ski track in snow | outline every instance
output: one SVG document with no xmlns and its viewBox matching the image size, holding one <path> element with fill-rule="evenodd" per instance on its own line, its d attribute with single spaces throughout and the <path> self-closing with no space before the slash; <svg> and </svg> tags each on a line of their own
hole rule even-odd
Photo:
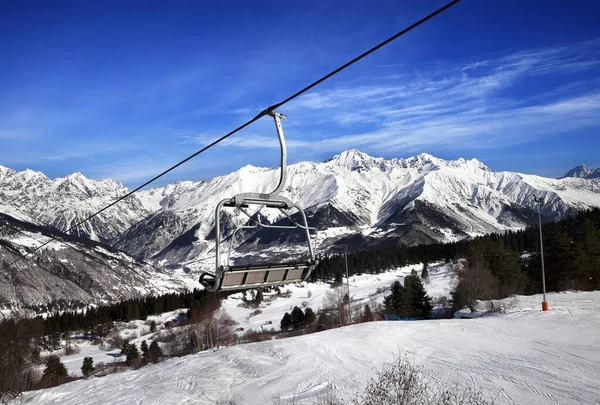
<svg viewBox="0 0 600 405">
<path fill-rule="evenodd" d="M 74 382 L 51 389 L 25 393 L 12 404 L 149 404 L 211 404 L 232 398 L 245 405 L 268 404 L 277 394 L 284 398 L 296 395 L 300 404 L 313 404 L 319 392 L 329 386 L 334 388 L 336 393 L 347 398 L 358 392 L 383 364 L 391 361 L 400 353 L 424 367 L 430 378 L 443 382 L 448 389 L 456 385 L 468 385 L 480 390 L 497 404 L 600 404 L 600 385 L 597 378 L 600 373 L 600 292 L 549 294 L 550 311 L 543 313 L 540 309 L 541 296 L 519 297 L 515 306 L 506 313 L 472 319 L 452 319 L 406 322 L 373 322 L 292 338 L 236 346 L 173 359 L 137 370 Z"/>
</svg>

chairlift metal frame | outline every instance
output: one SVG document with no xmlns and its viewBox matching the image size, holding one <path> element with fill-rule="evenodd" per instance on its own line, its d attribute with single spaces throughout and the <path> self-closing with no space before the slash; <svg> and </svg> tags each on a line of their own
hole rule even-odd
<svg viewBox="0 0 600 405">
<path fill-rule="evenodd" d="M 280 195 L 285 186 L 287 178 L 287 151 L 281 121 L 287 119 L 285 115 L 272 111 L 267 112 L 274 120 L 281 150 L 280 177 L 277 187 L 270 193 L 257 193 L 251 192 L 238 194 L 220 201 L 215 210 L 215 254 L 216 268 L 214 274 L 206 272 L 202 273 L 198 281 L 207 291 L 233 290 L 255 288 L 301 282 L 306 280 L 318 263 L 319 257 L 315 253 L 316 249 L 317 229 L 308 225 L 306 214 L 301 207 L 287 198 Z M 224 208 L 233 208 L 238 210 L 248 217 L 251 225 L 238 225 L 228 238 L 235 242 L 238 232 L 244 229 L 270 228 L 277 229 L 304 229 L 308 247 L 309 259 L 305 261 L 248 265 L 229 265 L 233 243 L 230 243 L 225 265 L 221 264 L 221 244 L 226 238 L 222 238 L 220 222 L 220 214 Z M 247 208 L 253 205 L 258 205 L 264 207 L 277 209 L 285 215 L 290 221 L 290 225 L 276 225 L 263 223 L 253 217 Z M 290 211 L 295 209 L 299 212 L 301 221 L 297 221 L 292 218 Z M 314 232 L 314 247 L 311 232 Z"/>
</svg>

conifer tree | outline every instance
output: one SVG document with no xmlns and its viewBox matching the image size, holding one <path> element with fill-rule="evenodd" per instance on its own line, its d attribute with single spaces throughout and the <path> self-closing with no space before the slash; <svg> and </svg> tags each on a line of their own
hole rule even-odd
<svg viewBox="0 0 600 405">
<path fill-rule="evenodd" d="M 139 351 L 136 344 L 130 344 L 127 351 L 126 356 L 126 364 L 130 366 L 136 365 L 139 359 L 140 355 Z"/>
<path fill-rule="evenodd" d="M 126 356 L 126 364 L 129 366 L 136 365 L 139 359 L 140 355 L 139 351 L 136 344 L 130 344 L 129 342 L 125 342 L 122 347 L 121 352 L 122 355 Z"/>
<path fill-rule="evenodd" d="M 282 331 L 286 331 L 292 328 L 293 327 L 292 318 L 291 316 L 287 311 L 282 318 L 280 322 L 280 327 Z"/>
<path fill-rule="evenodd" d="M 406 318 L 426 318 L 430 316 L 432 308 L 430 297 L 428 297 L 423 285 L 422 281 L 418 276 L 415 270 L 413 270 L 410 275 L 405 277 L 404 282 L 404 294 L 401 300 L 400 310 L 398 316 Z"/>
<path fill-rule="evenodd" d="M 423 264 L 423 267 L 421 273 L 421 279 L 428 283 L 429 279 L 428 264 L 428 263 L 426 260 Z"/>
<path fill-rule="evenodd" d="M 146 340 L 143 340 L 141 343 L 140 349 L 141 349 L 142 356 L 146 359 L 148 358 L 149 350 L 148 344 L 147 344 Z"/>
<path fill-rule="evenodd" d="M 300 329 L 305 326 L 305 315 L 301 308 L 297 306 L 295 306 L 292 311 L 291 316 L 292 327 L 295 329 Z"/>
<path fill-rule="evenodd" d="M 93 373 L 95 369 L 93 365 L 93 358 L 91 357 L 84 357 L 83 362 L 83 364 L 81 368 L 82 373 L 84 377 L 88 377 Z"/>
<path fill-rule="evenodd" d="M 306 325 L 312 325 L 316 320 L 316 315 L 313 310 L 309 307 L 307 307 L 304 314 L 305 316 L 305 321 Z"/>
<path fill-rule="evenodd" d="M 52 355 L 47 358 L 46 366 L 43 372 L 43 379 L 45 383 L 49 386 L 55 386 L 64 383 L 68 377 L 68 373 L 65 365 L 61 362 L 59 357 L 56 355 Z"/>
<path fill-rule="evenodd" d="M 363 318 L 364 316 L 364 321 L 371 321 L 373 318 L 371 309 L 369 305 L 367 304 L 364 309 L 364 313 Z"/>
<path fill-rule="evenodd" d="M 404 293 L 404 288 L 399 281 L 394 281 L 391 286 L 391 294 L 385 297 L 384 300 L 385 312 L 389 314 L 394 314 L 398 315 L 401 309 L 401 306 Z"/>
<path fill-rule="evenodd" d="M 162 355 L 162 351 L 156 340 L 153 340 L 149 347 L 149 353 L 150 361 L 153 363 L 157 363 Z"/>
</svg>

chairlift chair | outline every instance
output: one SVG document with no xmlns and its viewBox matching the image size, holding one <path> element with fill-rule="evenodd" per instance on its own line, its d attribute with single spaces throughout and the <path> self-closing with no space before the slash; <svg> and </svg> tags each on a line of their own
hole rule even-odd
<svg viewBox="0 0 600 405">
<path fill-rule="evenodd" d="M 301 207 L 287 198 L 280 195 L 285 186 L 287 174 L 287 159 L 286 146 L 280 119 L 288 119 L 285 115 L 272 111 L 266 113 L 274 118 L 281 151 L 280 178 L 277 186 L 271 193 L 243 193 L 221 200 L 217 205 L 215 212 L 215 249 L 216 269 L 214 273 L 203 272 L 198 281 L 205 289 L 212 292 L 222 290 L 234 290 L 255 288 L 295 283 L 307 280 L 319 260 L 315 253 L 317 228 L 308 226 L 306 214 Z M 289 229 L 300 229 L 304 231 L 308 248 L 308 260 L 302 261 L 291 261 L 279 263 L 236 265 L 230 265 L 231 248 L 239 231 L 246 229 L 257 229 L 260 228 Z M 249 218 L 249 224 L 237 226 L 230 236 L 230 246 L 225 265 L 221 263 L 221 244 L 226 238 L 221 238 L 220 215 L 223 208 L 235 208 Z M 290 221 L 290 225 L 279 225 L 264 223 L 254 217 L 248 209 L 251 206 L 260 206 L 279 210 Z M 293 219 L 290 212 L 295 209 L 299 214 L 300 220 Z M 311 232 L 314 232 L 314 247 Z"/>
</svg>

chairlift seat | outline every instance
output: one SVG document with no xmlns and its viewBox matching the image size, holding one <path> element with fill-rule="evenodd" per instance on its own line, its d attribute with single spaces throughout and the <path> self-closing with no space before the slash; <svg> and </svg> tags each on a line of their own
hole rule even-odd
<svg viewBox="0 0 600 405">
<path fill-rule="evenodd" d="M 221 280 L 215 278 L 213 274 L 209 273 L 203 273 L 200 277 L 199 281 L 204 287 L 209 289 L 230 290 L 244 289 L 287 284 L 300 282 L 306 279 L 315 266 L 315 261 L 306 261 L 302 262 L 272 263 L 256 265 L 249 265 L 229 266 L 223 271 Z M 220 282 L 220 286 L 216 284 Z"/>
</svg>

